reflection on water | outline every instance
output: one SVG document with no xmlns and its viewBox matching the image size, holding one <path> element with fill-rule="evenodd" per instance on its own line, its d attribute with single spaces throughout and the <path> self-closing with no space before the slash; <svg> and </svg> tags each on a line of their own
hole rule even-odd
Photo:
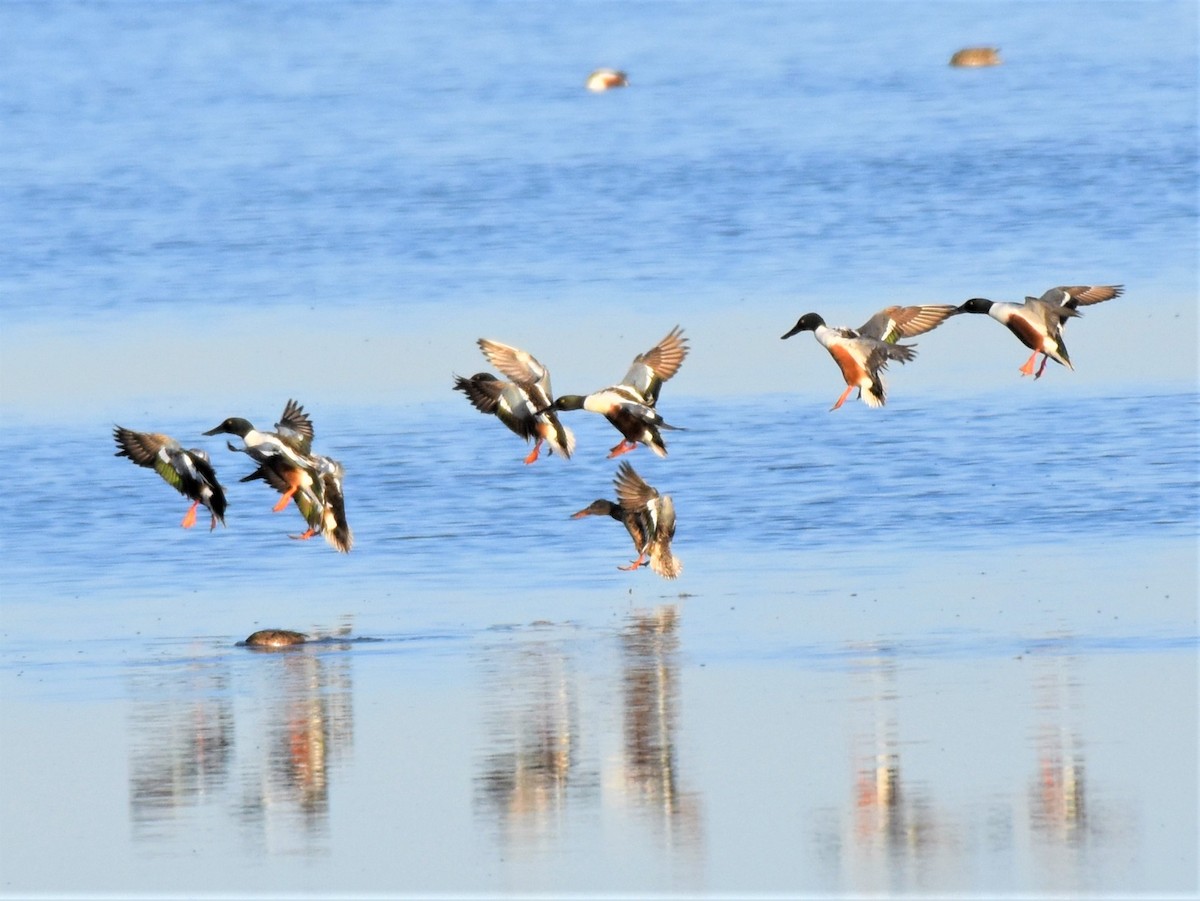
<svg viewBox="0 0 1200 901">
<path fill-rule="evenodd" d="M 691 864 L 698 864 L 702 843 L 702 806 L 698 793 L 683 787 L 677 749 L 679 674 L 678 608 L 671 605 L 633 613 L 615 637 L 617 693 L 608 691 L 606 678 L 595 678 L 586 660 L 596 658 L 596 642 L 547 626 L 517 637 L 514 643 L 486 648 L 485 750 L 475 780 L 477 813 L 494 819 L 503 854 L 526 855 L 566 842 L 572 830 L 602 814 L 631 815 L 651 826 L 656 846 L 693 853 Z M 621 747 L 607 754 L 601 750 L 617 724 L 610 722 L 612 697 L 620 697 Z"/>
<path fill-rule="evenodd" d="M 571 647 L 553 635 L 494 652 L 487 681 L 486 730 L 490 749 L 483 758 L 476 782 L 479 802 L 497 817 L 502 844 L 523 847 L 537 846 L 555 839 L 569 805 L 589 803 L 596 796 L 597 774 L 594 767 L 582 764 L 580 754 L 579 680 Z"/>
<path fill-rule="evenodd" d="M 986 752 L 1001 758 L 1029 755 L 1031 775 L 1026 790 L 1019 785 L 1003 786 L 995 799 L 964 802 L 952 771 L 963 766 L 970 779 L 971 762 L 948 761 L 947 772 L 929 771 L 930 754 L 917 751 L 913 738 L 906 739 L 902 711 L 912 696 L 898 684 L 909 672 L 889 647 L 880 645 L 857 658 L 849 676 L 859 688 L 850 694 L 851 748 L 853 778 L 852 803 L 843 811 L 826 811 L 815 841 L 841 882 L 859 892 L 896 892 L 979 884 L 971 869 L 985 852 L 992 860 L 1033 861 L 1039 886 L 1066 891 L 1088 886 L 1103 887 L 1109 879 L 1124 879 L 1120 863 L 1102 855 L 1131 816 L 1120 801 L 1099 807 L 1088 800 L 1092 790 L 1087 779 L 1077 656 L 1059 653 L 1059 637 L 1046 639 L 1046 652 L 1030 654 L 1030 733 L 1009 735 Z M 906 757 L 917 757 L 918 776 L 905 766 Z M 1021 878 L 1012 871 L 996 876 L 1003 883 Z M 978 782 L 985 786 L 989 773 L 979 772 Z"/>
<path fill-rule="evenodd" d="M 899 721 L 898 661 L 883 648 L 865 648 L 850 674 L 858 689 L 851 695 L 856 711 L 852 754 L 855 775 L 852 838 L 846 845 L 845 869 L 857 875 L 854 882 L 861 889 L 873 891 L 901 890 L 928 884 L 924 874 L 933 859 L 946 848 L 948 833 L 946 813 L 935 806 L 927 782 L 903 776 L 901 729 Z"/>
<path fill-rule="evenodd" d="M 195 829 L 197 813 L 215 817 L 214 829 L 232 810 L 244 843 L 268 850 L 288 849 L 296 842 L 308 852 L 320 846 L 327 826 L 331 767 L 350 754 L 353 735 L 352 685 L 348 645 L 324 644 L 266 654 L 247 649 L 234 656 L 186 663 L 172 675 L 144 670 L 131 681 L 132 709 L 130 724 L 130 805 L 135 841 L 169 843 Z"/>
<path fill-rule="evenodd" d="M 240 821 L 265 842 L 276 820 L 314 835 L 325 831 L 329 808 L 329 768 L 341 758 L 348 756 L 352 747 L 353 723 L 349 653 L 321 656 L 298 648 L 277 654 L 260 674 L 275 686 L 276 697 L 262 708 L 261 740 L 254 743 L 262 752 L 246 762 L 242 772 L 242 800 L 239 811 Z"/>
<path fill-rule="evenodd" d="M 653 824 L 666 847 L 699 850 L 702 844 L 702 806 L 698 793 L 681 789 L 676 744 L 678 724 L 679 663 L 678 608 L 673 603 L 648 612 L 635 612 L 620 635 L 623 690 L 623 747 L 618 769 L 605 784 L 618 787 L 618 801 L 642 811 Z"/>
<path fill-rule="evenodd" d="M 165 681 L 159 673 L 143 673 L 134 679 L 131 687 L 134 697 L 146 699 L 133 705 L 130 718 L 130 811 L 135 837 L 140 840 L 159 838 L 166 833 L 182 808 L 201 803 L 217 795 L 228 779 L 234 744 L 234 716 L 230 693 L 228 668 L 219 664 L 198 663 L 186 666 Z"/>
<path fill-rule="evenodd" d="M 431 810 L 396 804 L 391 777 L 358 765 L 385 750 L 393 726 L 440 755 L 446 742 L 444 709 L 388 727 L 375 721 L 356 741 L 353 691 L 372 696 L 371 677 L 392 681 L 410 649 L 381 642 L 351 670 L 351 661 L 374 646 L 340 639 L 271 652 L 185 644 L 164 660 L 140 662 L 129 681 L 128 810 L 114 812 L 118 824 L 128 815 L 133 846 L 143 855 L 189 858 L 198 846 L 253 868 L 286 868 L 289 857 L 332 858 L 351 867 L 379 857 L 352 837 L 364 821 L 402 832 L 417 818 L 436 828 L 474 818 L 482 843 L 448 850 L 449 857 L 473 852 L 495 885 L 523 891 L 579 886 L 593 890 L 701 892 L 735 886 L 748 872 L 715 837 L 761 816 L 756 842 L 773 863 L 759 867 L 773 888 L 875 893 L 1034 889 L 1069 892 L 1135 885 L 1147 855 L 1146 809 L 1124 776 L 1105 696 L 1094 694 L 1093 656 L 1076 654 L 1078 635 L 1050 636 L 1012 658 L 971 659 L 970 665 L 908 653 L 904 642 L 839 643 L 839 664 L 790 674 L 773 668 L 766 677 L 795 676 L 797 685 L 819 688 L 806 712 L 824 725 L 804 730 L 789 758 L 817 764 L 751 772 L 744 791 L 729 791 L 730 769 L 709 753 L 744 697 L 710 698 L 684 690 L 699 685 L 679 605 L 626 612 L 615 627 L 543 626 L 479 632 L 471 694 L 480 699 L 476 751 L 430 786 Z M 798 735 L 769 714 L 745 722 L 749 748 Z M 403 690 L 417 695 L 436 662 L 425 658 L 403 672 L 415 677 Z M 456 871 L 435 871 L 447 892 L 459 888 Z M 415 858 L 400 868 L 436 867 Z"/>
<path fill-rule="evenodd" d="M 1047 886 L 1067 891 L 1076 886 L 1100 885 L 1093 874 L 1095 861 L 1134 840 L 1130 833 L 1134 817 L 1129 804 L 1107 796 L 1102 804 L 1091 799 L 1097 794 L 1088 777 L 1082 727 L 1083 715 L 1078 657 L 1051 653 L 1035 657 L 1032 695 L 1035 717 L 1032 739 L 1035 756 L 1027 791 L 1030 840 L 1039 858 Z"/>
<path fill-rule="evenodd" d="M 1075 658 L 1052 655 L 1035 660 L 1037 672 L 1033 688 L 1037 720 L 1033 740 L 1037 758 L 1037 775 L 1030 781 L 1030 827 L 1046 842 L 1077 849 L 1086 839 L 1088 817 L 1083 746 L 1077 727 L 1079 682 L 1072 670 Z"/>
</svg>

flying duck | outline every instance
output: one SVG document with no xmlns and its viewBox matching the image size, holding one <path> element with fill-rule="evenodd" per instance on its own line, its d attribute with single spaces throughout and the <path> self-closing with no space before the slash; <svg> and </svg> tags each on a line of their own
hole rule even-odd
<svg viewBox="0 0 1200 901">
<path fill-rule="evenodd" d="M 675 375 L 690 349 L 681 328 L 677 326 L 647 352 L 637 355 L 621 382 L 588 395 L 562 395 L 554 403 L 554 408 L 563 411 L 583 409 L 603 415 L 623 436 L 623 440 L 611 449 L 608 457 L 612 458 L 635 449 L 639 443 L 644 444 L 660 457 L 665 457 L 667 453 L 661 434 L 662 429 L 677 430 L 678 427 L 667 424 L 656 410 L 656 405 L 663 383 Z"/>
<path fill-rule="evenodd" d="M 277 512 L 284 509 L 304 478 L 304 471 L 312 466 L 307 459 L 310 453 L 314 432 L 311 420 L 297 401 L 289 399 L 274 432 L 259 431 L 246 419 L 231 416 L 217 426 L 203 433 L 209 436 L 225 433 L 242 437 L 244 447 L 239 448 L 227 442 L 230 451 L 247 453 L 260 466 L 269 462 L 279 475 L 296 483 L 285 488 L 283 495 L 273 509 Z"/>
<path fill-rule="evenodd" d="M 630 565 L 617 567 L 624 571 L 632 571 L 646 564 L 647 556 L 650 567 L 661 576 L 668 579 L 675 579 L 682 571 L 682 563 L 671 554 L 670 543 L 675 533 L 676 518 L 672 498 L 668 495 L 662 495 L 642 479 L 627 461 L 622 461 L 614 480 L 618 501 L 614 503 L 606 499 L 598 499 L 570 517 L 576 519 L 591 515 L 608 516 L 624 524 L 639 556 Z"/>
<path fill-rule="evenodd" d="M 304 541 L 316 534 L 322 534 L 333 548 L 342 553 L 348 553 L 353 543 L 353 534 L 346 518 L 343 484 L 344 468 L 339 461 L 324 455 L 312 454 L 307 457 L 305 467 L 296 468 L 279 457 L 272 457 L 259 465 L 254 472 L 242 478 L 242 483 L 261 479 L 276 490 L 292 499 L 308 525 L 305 532 L 290 537 Z"/>
<path fill-rule="evenodd" d="M 208 456 L 203 450 L 182 448 L 178 441 L 165 434 L 138 432 L 115 425 L 112 433 L 118 449 L 114 456 L 125 456 L 139 466 L 154 469 L 164 480 L 192 502 L 181 524 L 185 529 L 194 526 L 197 506 L 203 504 L 211 513 L 210 532 L 214 529 L 219 520 L 223 526 L 227 504 L 223 488 L 218 481 Z"/>
<path fill-rule="evenodd" d="M 572 432 L 561 424 L 553 409 L 554 398 L 548 369 L 529 353 L 499 342 L 482 338 L 477 341 L 483 355 L 510 381 L 502 381 L 490 373 L 480 372 L 468 379 L 456 376 L 454 388 L 463 392 L 474 407 L 482 413 L 494 415 L 512 431 L 528 441 L 534 439 L 534 447 L 523 461 L 528 465 L 538 460 L 543 441 L 554 452 L 565 458 L 570 457 L 575 445 L 575 438 Z"/>
<path fill-rule="evenodd" d="M 959 310 L 951 305 L 921 305 L 917 306 L 890 306 L 876 313 L 858 329 L 829 327 L 817 313 L 808 313 L 801 317 L 793 328 L 780 337 L 786 339 L 802 331 L 813 331 L 816 339 L 828 351 L 840 368 L 847 387 L 830 410 L 839 409 L 854 388 L 859 388 L 859 397 L 871 408 L 885 405 L 886 395 L 881 373 L 892 359 L 905 364 L 916 356 L 915 346 L 895 343 L 901 338 L 913 337 L 933 329 Z"/>
<path fill-rule="evenodd" d="M 1022 375 L 1033 374 L 1035 379 L 1040 378 L 1050 358 L 1073 370 L 1062 335 L 1067 319 L 1080 316 L 1077 307 L 1099 303 L 1120 296 L 1124 290 L 1123 285 L 1100 285 L 1096 286 L 1062 286 L 1049 289 L 1039 298 L 1027 296 L 1023 304 L 994 301 L 983 298 L 971 298 L 957 308 L 957 312 L 986 314 L 1003 324 L 1027 347 L 1034 352 L 1020 368 Z M 1044 355 L 1041 364 L 1034 374 L 1034 363 L 1039 352 Z"/>
</svg>

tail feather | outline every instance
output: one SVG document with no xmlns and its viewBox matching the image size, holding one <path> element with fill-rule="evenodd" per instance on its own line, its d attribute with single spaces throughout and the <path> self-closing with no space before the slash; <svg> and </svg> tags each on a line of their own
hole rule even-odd
<svg viewBox="0 0 1200 901">
<path fill-rule="evenodd" d="M 353 533 L 349 526 L 338 525 L 334 528 L 324 530 L 324 536 L 328 544 L 340 553 L 347 553 L 351 550 L 353 543 Z"/>
<path fill-rule="evenodd" d="M 869 386 L 860 389 L 860 397 L 869 407 L 876 408 L 884 406 L 886 402 L 886 391 L 882 378 L 876 375 Z"/>
<path fill-rule="evenodd" d="M 683 569 L 683 563 L 672 554 L 669 547 L 651 548 L 650 561 L 651 569 L 663 578 L 674 579 L 680 575 Z"/>
</svg>

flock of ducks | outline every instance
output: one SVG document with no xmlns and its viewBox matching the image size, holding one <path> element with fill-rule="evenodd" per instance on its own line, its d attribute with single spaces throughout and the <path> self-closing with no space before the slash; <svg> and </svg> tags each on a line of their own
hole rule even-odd
<svg viewBox="0 0 1200 901">
<path fill-rule="evenodd" d="M 282 495 L 272 510 L 279 512 L 292 500 L 308 525 L 305 532 L 291 537 L 304 541 L 319 533 L 339 552 L 349 552 L 354 536 L 346 520 L 343 486 L 344 469 L 334 458 L 312 452 L 314 430 L 310 417 L 296 401 L 289 399 L 273 432 L 257 430 L 248 420 L 231 416 L 203 435 L 231 434 L 242 438 L 242 448 L 227 442 L 230 451 L 246 453 L 257 467 L 239 481 L 263 481 Z M 223 521 L 228 502 L 206 451 L 196 448 L 185 449 L 177 440 L 165 434 L 134 431 L 117 425 L 113 431 L 118 456 L 125 456 L 137 465 L 155 470 L 165 481 L 193 502 L 181 524 L 186 529 L 195 524 L 197 506 L 204 505 L 211 513 L 210 531 Z"/>
<path fill-rule="evenodd" d="M 544 445 L 549 452 L 568 459 L 575 451 L 575 436 L 560 420 L 558 413 L 581 410 L 603 415 L 622 437 L 608 452 L 610 460 L 644 446 L 660 457 L 668 456 L 662 432 L 675 430 L 656 409 L 662 386 L 678 372 L 690 348 L 678 325 L 645 353 L 637 354 L 621 381 L 586 395 L 553 395 L 549 370 L 527 351 L 483 337 L 477 343 L 484 356 L 500 375 L 484 371 L 468 377 L 454 376 L 454 390 L 461 391 L 478 412 L 495 417 L 534 448 L 523 458 L 526 465 L 537 461 Z M 855 388 L 866 405 L 879 408 L 887 401 L 881 374 L 891 360 L 906 364 L 916 356 L 915 346 L 898 342 L 935 329 L 954 314 L 986 314 L 1008 328 L 1032 353 L 1019 372 L 1040 379 L 1050 359 L 1073 370 L 1062 334 L 1067 320 L 1081 316 L 1078 308 L 1112 299 L 1124 293 L 1122 285 L 1058 286 L 1018 304 L 975 297 L 960 305 L 889 306 L 872 315 L 860 328 L 830 327 L 818 313 L 805 313 L 781 339 L 809 330 L 839 366 L 846 386 L 830 411 L 839 409 Z M 312 450 L 314 426 L 300 404 L 289 399 L 273 432 L 258 430 L 244 418 L 230 417 L 203 435 L 237 435 L 243 446 L 227 442 L 229 450 L 246 454 L 257 467 L 240 481 L 264 481 L 281 496 L 273 508 L 277 513 L 293 502 L 306 522 L 306 531 L 289 537 L 304 540 L 320 534 L 339 552 L 349 552 L 354 538 L 346 519 L 342 464 Z M 617 500 L 598 499 L 571 517 L 608 516 L 624 525 L 638 557 L 620 569 L 629 571 L 647 566 L 664 578 L 675 579 L 683 567 L 670 548 L 676 524 L 673 500 L 644 481 L 628 461 L 620 462 L 614 480 Z M 138 432 L 115 425 L 116 454 L 152 470 L 192 502 L 181 524 L 190 529 L 202 504 L 211 514 L 210 531 L 224 522 L 227 500 L 206 451 L 185 447 L 166 434 Z"/>
<path fill-rule="evenodd" d="M 504 376 L 503 380 L 490 372 L 479 372 L 469 378 L 455 376 L 454 390 L 462 391 L 478 412 L 495 416 L 514 433 L 535 444 L 523 461 L 529 465 L 537 460 L 543 443 L 560 456 L 569 459 L 575 448 L 574 434 L 559 421 L 558 412 L 583 410 L 603 415 L 623 438 L 608 451 L 610 460 L 644 445 L 661 458 L 668 455 L 661 431 L 678 429 L 666 423 L 656 408 L 663 383 L 676 375 L 690 348 L 678 325 L 651 349 L 636 356 L 620 382 L 586 395 L 553 396 L 548 369 L 528 352 L 485 338 L 477 342 L 485 358 Z M 594 515 L 609 516 L 625 525 L 638 557 L 622 570 L 634 570 L 646 564 L 663 578 L 674 579 L 682 572 L 682 564 L 671 552 L 670 543 L 675 531 L 674 501 L 645 482 L 627 461 L 621 463 L 614 481 L 618 502 L 599 498 L 572 518 Z"/>
<path fill-rule="evenodd" d="M 1007 327 L 1033 353 L 1019 371 L 1040 379 L 1050 358 L 1073 370 L 1063 338 L 1063 329 L 1067 320 L 1081 315 L 1077 308 L 1119 297 L 1125 289 L 1120 285 L 1103 286 L 1059 286 L 1046 291 L 1040 298 L 1028 297 L 1021 304 L 973 298 L 956 307 L 951 305 L 890 306 L 875 314 L 858 329 L 828 327 L 822 317 L 815 313 L 805 314 L 781 338 L 786 339 L 802 331 L 813 331 L 818 342 L 825 347 L 841 369 L 847 387 L 830 410 L 839 409 L 854 388 L 859 388 L 859 398 L 872 407 L 884 406 L 886 399 L 881 373 L 890 361 L 909 362 L 916 356 L 915 345 L 901 345 L 896 342 L 933 330 L 951 316 L 963 313 L 986 314 Z M 1044 356 L 1041 365 L 1034 374 L 1033 366 L 1039 353 Z"/>
</svg>

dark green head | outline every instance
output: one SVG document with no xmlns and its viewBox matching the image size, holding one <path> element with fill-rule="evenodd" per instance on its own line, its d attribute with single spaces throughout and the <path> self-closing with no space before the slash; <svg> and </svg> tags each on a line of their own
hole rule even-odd
<svg viewBox="0 0 1200 901">
<path fill-rule="evenodd" d="M 780 337 L 785 339 L 805 330 L 815 331 L 819 327 L 825 325 L 825 322 L 821 316 L 815 313 L 808 313 L 801 317 L 793 328 Z"/>
<path fill-rule="evenodd" d="M 957 313 L 976 313 L 987 314 L 993 305 L 993 301 L 983 298 L 971 298 L 957 308 Z"/>
<path fill-rule="evenodd" d="M 557 398 L 553 404 L 552 408 L 559 411 L 570 411 L 583 409 L 585 400 L 585 396 L 575 395 L 565 395 Z"/>
<path fill-rule="evenodd" d="M 225 433 L 236 435 L 244 438 L 250 431 L 254 430 L 254 426 L 248 421 L 242 418 L 235 417 L 231 417 L 226 419 L 216 427 L 203 433 L 205 435 L 210 436 Z"/>
</svg>

